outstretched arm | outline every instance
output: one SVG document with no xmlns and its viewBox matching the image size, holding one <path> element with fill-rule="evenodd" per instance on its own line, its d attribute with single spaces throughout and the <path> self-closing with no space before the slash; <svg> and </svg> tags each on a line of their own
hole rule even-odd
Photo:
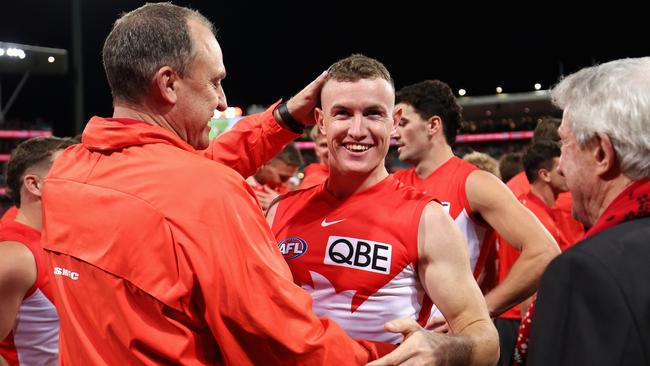
<svg viewBox="0 0 650 366">
<path fill-rule="evenodd" d="M 253 175 L 261 165 L 269 161 L 289 143 L 300 135 L 287 129 L 276 110 L 278 101 L 264 112 L 245 117 L 236 123 L 233 128 L 219 136 L 211 142 L 208 148 L 203 152 L 204 156 L 230 167 L 245 177 Z M 306 125 L 314 125 L 313 111 L 319 100 L 320 91 L 328 73 L 324 72 L 287 102 L 288 110 L 295 119 Z"/>
<path fill-rule="evenodd" d="M 485 298 L 491 316 L 495 317 L 528 298 L 536 291 L 539 280 L 549 262 L 560 252 L 557 244 L 551 235 L 534 215 L 516 199 L 509 189 L 497 178 L 486 172 L 478 170 L 469 175 L 466 186 L 467 197 L 472 210 L 477 213 L 507 241 L 516 248 L 521 250 L 521 254 L 513 266 L 504 281 L 488 293 Z"/>
</svg>

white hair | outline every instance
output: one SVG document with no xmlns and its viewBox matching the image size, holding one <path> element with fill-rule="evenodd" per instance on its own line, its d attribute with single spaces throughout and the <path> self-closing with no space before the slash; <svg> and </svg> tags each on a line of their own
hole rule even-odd
<svg viewBox="0 0 650 366">
<path fill-rule="evenodd" d="M 578 143 L 583 145 L 590 141 L 596 133 L 604 133 L 610 137 L 623 174 L 633 180 L 650 177 L 650 57 L 622 59 L 583 69 L 562 79 L 551 91 L 552 102 L 567 113 L 569 126 Z"/>
</svg>

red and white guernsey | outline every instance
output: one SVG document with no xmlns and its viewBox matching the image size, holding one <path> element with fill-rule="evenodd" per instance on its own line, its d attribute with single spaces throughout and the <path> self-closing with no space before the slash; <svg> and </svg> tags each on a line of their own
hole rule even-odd
<svg viewBox="0 0 650 366">
<path fill-rule="evenodd" d="M 470 207 L 466 192 L 466 182 L 468 175 L 479 168 L 455 156 L 447 161 L 426 178 L 422 179 L 418 177 L 414 168 L 401 170 L 394 173 L 395 178 L 409 186 L 413 186 L 440 201 L 459 227 L 467 240 L 470 263 L 476 279 L 484 268 L 485 260 L 493 242 L 492 228 L 488 225 L 477 220 Z"/>
<path fill-rule="evenodd" d="M 425 294 L 417 273 L 418 253 L 417 247 L 418 227 L 424 206 L 433 199 L 413 188 L 403 185 L 393 177 L 389 176 L 371 188 L 355 194 L 343 200 L 338 200 L 328 192 L 323 183 L 310 188 L 289 193 L 279 201 L 272 229 L 280 249 L 292 272 L 295 282 L 309 292 L 314 299 L 313 310 L 318 316 L 333 319 L 353 338 L 396 343 L 402 340 L 402 335 L 386 332 L 382 326 L 389 320 L 409 317 L 417 320 L 422 324 L 428 318 L 431 302 Z"/>
<path fill-rule="evenodd" d="M 59 322 L 55 307 L 51 299 L 49 279 L 45 265 L 43 251 L 40 242 L 41 235 L 39 231 L 15 221 L 7 221 L 0 224 L 0 242 L 9 241 L 15 241 L 24 244 L 33 254 L 37 268 L 37 278 L 34 284 L 26 294 L 22 303 L 19 308 L 15 324 L 10 334 L 0 342 L 0 355 L 8 361 L 10 366 L 21 365 L 42 365 L 47 366 L 58 365 L 58 352 Z"/>
</svg>

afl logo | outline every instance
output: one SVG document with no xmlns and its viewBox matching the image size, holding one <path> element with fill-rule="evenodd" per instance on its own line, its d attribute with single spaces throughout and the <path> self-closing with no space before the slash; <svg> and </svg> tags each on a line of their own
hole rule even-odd
<svg viewBox="0 0 650 366">
<path fill-rule="evenodd" d="M 308 247 L 307 243 L 303 239 L 296 237 L 290 237 L 281 241 L 278 245 L 279 249 L 283 256 L 285 260 L 291 260 L 299 257 L 306 253 Z"/>
</svg>

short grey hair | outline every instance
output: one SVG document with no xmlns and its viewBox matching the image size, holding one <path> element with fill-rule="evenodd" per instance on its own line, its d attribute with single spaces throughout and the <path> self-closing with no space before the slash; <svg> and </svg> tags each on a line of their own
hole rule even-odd
<svg viewBox="0 0 650 366">
<path fill-rule="evenodd" d="M 138 104 L 149 91 L 151 81 L 155 73 L 163 66 L 171 67 L 182 76 L 188 71 L 188 67 L 193 60 L 195 54 L 188 25 L 188 20 L 194 20 L 204 25 L 216 34 L 213 24 L 197 11 L 167 3 L 148 3 L 143 6 L 132 11 L 124 14 L 116 21 L 105 41 L 102 54 L 104 67 L 114 100 L 120 100 Z"/>
<path fill-rule="evenodd" d="M 623 174 L 633 180 L 638 180 L 650 176 L 650 57 L 622 59 L 583 69 L 562 79 L 551 91 L 552 100 L 555 105 L 564 110 L 568 117 L 568 126 L 575 136 L 578 144 L 582 146 L 591 140 L 597 132 L 604 133 L 610 137 Z"/>
</svg>

